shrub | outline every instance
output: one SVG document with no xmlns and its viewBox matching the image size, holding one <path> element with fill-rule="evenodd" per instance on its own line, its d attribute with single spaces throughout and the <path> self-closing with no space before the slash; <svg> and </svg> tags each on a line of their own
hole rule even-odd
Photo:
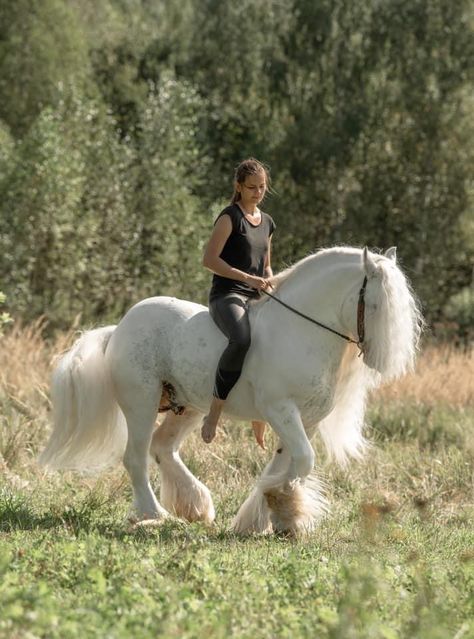
<svg viewBox="0 0 474 639">
<path fill-rule="evenodd" d="M 466 342 L 474 337 L 474 289 L 472 286 L 464 288 L 450 298 L 445 308 L 445 315 L 447 319 L 457 324 L 459 328 L 459 336 Z"/>
</svg>

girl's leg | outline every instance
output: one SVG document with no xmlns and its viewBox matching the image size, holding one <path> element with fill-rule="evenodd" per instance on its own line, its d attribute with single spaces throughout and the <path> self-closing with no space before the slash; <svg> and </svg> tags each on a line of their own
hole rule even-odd
<svg viewBox="0 0 474 639">
<path fill-rule="evenodd" d="M 250 325 L 248 315 L 247 298 L 236 294 L 230 294 L 214 300 L 210 303 L 211 315 L 218 327 L 229 339 L 229 344 L 220 358 L 216 375 L 213 400 L 211 404 L 209 414 L 205 417 L 201 433 L 205 442 L 210 443 L 215 436 L 218 421 L 226 399 L 231 390 L 240 377 L 245 357 L 250 345 Z"/>
</svg>

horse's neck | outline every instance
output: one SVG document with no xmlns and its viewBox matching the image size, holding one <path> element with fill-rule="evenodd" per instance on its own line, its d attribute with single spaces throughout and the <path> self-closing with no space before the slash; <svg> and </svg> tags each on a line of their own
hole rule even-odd
<svg viewBox="0 0 474 639">
<path fill-rule="evenodd" d="M 276 294 L 279 298 L 303 312 L 312 316 L 317 312 L 317 319 L 338 322 L 340 329 L 345 328 L 341 323 L 341 311 L 343 303 L 361 277 L 359 265 L 347 261 L 323 263 L 314 262 L 305 265 L 281 284 Z"/>
</svg>

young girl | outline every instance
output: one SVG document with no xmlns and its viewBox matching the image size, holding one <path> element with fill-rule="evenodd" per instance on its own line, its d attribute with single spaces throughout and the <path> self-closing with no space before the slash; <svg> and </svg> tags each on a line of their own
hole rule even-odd
<svg viewBox="0 0 474 639">
<path fill-rule="evenodd" d="M 242 162 L 236 169 L 234 180 L 234 193 L 230 205 L 219 214 L 204 254 L 203 265 L 214 273 L 209 299 L 209 310 L 214 321 L 230 342 L 220 358 L 216 375 L 212 401 L 209 413 L 204 420 L 201 433 L 205 442 L 210 443 L 215 436 L 218 421 L 227 397 L 240 376 L 244 360 L 251 342 L 248 308 L 249 301 L 260 296 L 260 291 L 271 285 L 272 270 L 270 261 L 271 253 L 271 239 L 275 226 L 271 217 L 258 208 L 265 195 L 270 181 L 266 168 L 256 160 L 251 158 Z M 264 422 L 252 422 L 257 441 L 263 449 Z"/>
</svg>

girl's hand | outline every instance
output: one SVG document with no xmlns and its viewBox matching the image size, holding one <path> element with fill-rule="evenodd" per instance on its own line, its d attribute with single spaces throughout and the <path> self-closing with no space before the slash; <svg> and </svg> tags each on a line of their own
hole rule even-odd
<svg viewBox="0 0 474 639">
<path fill-rule="evenodd" d="M 246 279 L 246 283 L 247 283 L 252 287 L 260 291 L 261 290 L 271 286 L 270 281 L 267 279 L 261 277 L 255 276 L 248 276 Z"/>
</svg>

